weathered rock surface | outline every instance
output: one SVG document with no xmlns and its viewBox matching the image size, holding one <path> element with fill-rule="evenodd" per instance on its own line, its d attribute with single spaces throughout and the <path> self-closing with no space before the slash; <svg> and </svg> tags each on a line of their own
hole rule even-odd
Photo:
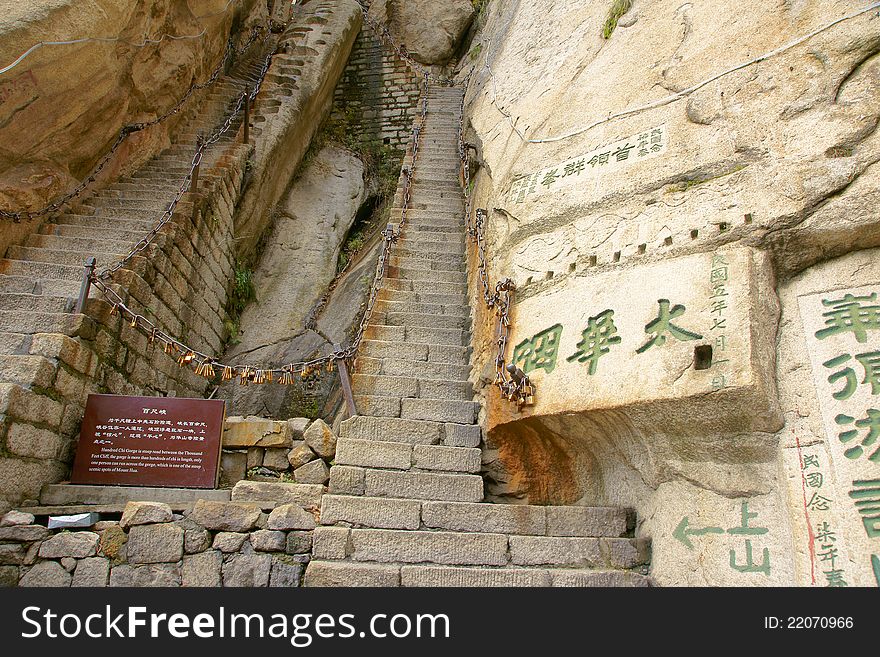
<svg viewBox="0 0 880 657">
<path fill-rule="evenodd" d="M 82 558 L 96 555 L 99 538 L 98 534 L 91 532 L 62 532 L 46 540 L 40 545 L 39 556 L 46 559 L 67 557 Z"/>
<path fill-rule="evenodd" d="M 537 387 L 536 403 L 518 416 L 490 385 L 495 348 L 494 322 L 483 308 L 475 314 L 474 383 L 485 407 L 487 494 L 494 500 L 634 506 L 644 521 L 635 531 L 653 539 L 652 574 L 661 585 L 811 585 L 810 528 L 803 509 L 805 479 L 846 482 L 827 492 L 844 501 L 856 481 L 876 478 L 840 456 L 838 415 L 862 417 L 870 402 L 866 391 L 828 387 L 830 359 L 875 343 L 813 338 L 830 316 L 827 303 L 850 292 L 867 300 L 880 284 L 880 273 L 862 250 L 878 246 L 877 215 L 869 209 L 878 187 L 880 89 L 876 76 L 880 28 L 867 12 L 823 30 L 818 29 L 846 13 L 831 0 L 816 0 L 801 7 L 745 2 L 731 8 L 670 2 L 638 3 L 607 40 L 600 35 L 608 5 L 568 3 L 545 5 L 491 3 L 480 51 L 475 49 L 468 138 L 478 149 L 474 207 L 490 208 L 487 229 L 490 271 L 517 284 L 515 314 L 508 357 L 527 370 Z M 855 516 L 839 522 L 846 582 L 871 583 L 869 548 Z M 649 345 L 662 300 L 673 310 L 672 325 L 691 330 Z M 762 540 L 737 541 L 735 527 L 751 523 L 762 528 Z M 754 58 L 814 32 L 807 41 L 755 63 Z M 823 472 L 805 475 L 797 454 L 819 461 Z M 742 63 L 742 67 L 706 84 L 700 83 Z M 690 257 L 701 263 L 671 274 Z M 755 563 L 743 568 L 748 549 Z M 688 532 L 717 527 L 703 536 Z"/>
<path fill-rule="evenodd" d="M 227 418 L 223 438 L 223 446 L 229 448 L 248 448 L 253 447 L 274 448 L 289 447 L 291 443 L 291 427 L 288 421 L 276 421 L 254 416 L 244 417 L 235 416 Z"/>
<path fill-rule="evenodd" d="M 263 587 L 268 586 L 273 560 L 272 556 L 267 554 L 236 554 L 229 558 L 222 566 L 222 581 L 224 587 Z"/>
<path fill-rule="evenodd" d="M 260 517 L 261 509 L 256 505 L 238 502 L 215 502 L 200 500 L 194 507 L 190 517 L 193 521 L 207 529 L 217 531 L 245 532 L 255 527 Z"/>
<path fill-rule="evenodd" d="M 177 562 L 182 558 L 184 546 L 184 530 L 175 524 L 168 523 L 164 524 L 135 526 L 131 529 L 127 546 L 127 559 L 130 564 L 139 564 Z"/>
<path fill-rule="evenodd" d="M 59 563 L 52 561 L 43 561 L 32 567 L 20 580 L 19 586 L 24 587 L 65 587 L 70 586 L 71 580 L 71 576 Z"/>
<path fill-rule="evenodd" d="M 32 514 L 20 512 L 21 511 L 11 510 L 2 516 L 0 520 L 0 527 L 6 527 L 26 525 L 34 525 L 35 518 Z"/>
<path fill-rule="evenodd" d="M 308 484 L 316 484 L 321 485 L 325 484 L 329 481 L 330 471 L 326 463 L 321 459 L 317 459 L 302 466 L 293 472 L 297 483 Z"/>
<path fill-rule="evenodd" d="M 331 459 L 335 456 L 337 439 L 332 430 L 323 420 L 318 419 L 313 422 L 303 436 L 306 444 L 319 456 L 325 459 Z"/>
<path fill-rule="evenodd" d="M 291 504 L 275 507 L 269 515 L 268 522 L 269 529 L 276 530 L 313 530 L 316 524 L 313 515 L 302 509 L 299 505 Z"/>
<path fill-rule="evenodd" d="M 110 581 L 110 587 L 176 587 L 181 585 L 181 570 L 178 564 L 157 564 L 131 565 L 123 564 L 111 568 Z"/>
<path fill-rule="evenodd" d="M 74 571 L 71 585 L 74 587 L 106 587 L 109 581 L 110 569 L 110 560 L 99 557 L 91 557 L 79 560 Z"/>
<path fill-rule="evenodd" d="M 332 346 L 317 333 L 306 329 L 306 321 L 334 277 L 341 246 L 365 198 L 364 166 L 355 155 L 339 147 L 329 145 L 319 151 L 290 189 L 255 272 L 254 282 L 258 293 L 257 301 L 248 306 L 241 318 L 240 342 L 229 350 L 229 362 L 257 362 L 278 366 L 332 351 Z M 289 417 L 296 412 L 292 390 L 283 386 L 244 386 L 230 383 L 223 386 L 222 395 L 230 400 L 233 412 L 274 417 Z"/>
<path fill-rule="evenodd" d="M 220 574 L 222 563 L 222 553 L 215 551 L 211 551 L 198 554 L 188 555 L 183 558 L 181 571 L 182 587 L 219 587 L 222 583 Z"/>
<path fill-rule="evenodd" d="M 124 529 L 138 525 L 160 523 L 170 522 L 173 514 L 170 506 L 166 504 L 150 502 L 129 502 L 126 505 L 118 525 Z"/>
<path fill-rule="evenodd" d="M 46 46 L 31 53 L 23 62 L 0 77 L 0 144 L 0 208 L 15 210 L 41 207 L 77 184 L 111 145 L 122 125 L 152 119 L 168 110 L 186 91 L 192 82 L 206 79 L 222 58 L 231 24 L 238 23 L 246 39 L 251 26 L 265 17 L 266 4 L 252 0 L 234 4 L 229 11 L 212 18 L 199 18 L 223 10 L 225 0 L 207 0 L 197 6 L 183 0 L 168 0 L 158 3 L 137 1 L 103 0 L 86 4 L 70 0 L 36 3 L 5 2 L 3 6 L 4 21 L 0 25 L 0 59 L 5 67 L 39 41 L 55 41 L 92 36 L 120 36 L 121 43 L 94 42 L 76 45 Z M 144 161 L 166 145 L 169 132 L 179 125 L 179 115 L 157 128 L 137 134 L 120 150 L 127 168 Z M 26 222 L 0 234 L 0 254 L 15 240 L 33 230 L 33 222 Z M 141 48 L 127 44 L 143 41 L 143 35 L 195 35 L 205 30 L 204 38 L 167 40 Z M 120 157 L 109 166 L 110 172 L 117 172 L 124 162 Z"/>
<path fill-rule="evenodd" d="M 398 42 L 405 46 L 412 57 L 417 61 L 427 65 L 447 63 L 456 50 L 476 14 L 471 0 L 448 0 L 444 2 L 434 2 L 430 0 L 385 0 L 373 3 L 384 7 L 371 7 L 371 14 L 376 14 L 383 9 L 386 16 L 390 18 L 391 30 Z"/>
</svg>

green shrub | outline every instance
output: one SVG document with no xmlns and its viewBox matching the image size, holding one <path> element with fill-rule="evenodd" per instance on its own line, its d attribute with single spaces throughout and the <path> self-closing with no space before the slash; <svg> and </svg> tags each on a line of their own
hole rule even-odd
<svg viewBox="0 0 880 657">
<path fill-rule="evenodd" d="M 616 27 L 620 18 L 630 10 L 632 6 L 632 0 L 613 0 L 607 17 L 603 26 L 602 34 L 604 39 L 609 39 Z"/>
</svg>

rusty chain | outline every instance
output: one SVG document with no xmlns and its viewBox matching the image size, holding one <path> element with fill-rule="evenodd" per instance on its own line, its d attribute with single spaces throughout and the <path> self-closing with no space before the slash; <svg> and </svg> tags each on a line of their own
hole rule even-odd
<svg viewBox="0 0 880 657">
<path fill-rule="evenodd" d="M 223 71 L 233 54 L 241 55 L 248 50 L 261 32 L 266 31 L 265 26 L 258 26 L 253 29 L 248 40 L 242 48 L 236 48 L 232 40 L 228 42 L 224 57 L 205 82 L 192 84 L 187 91 L 174 105 L 161 115 L 149 121 L 124 125 L 120 130 L 115 141 L 109 150 L 98 162 L 87 177 L 71 190 L 51 203 L 38 210 L 30 211 L 9 211 L 0 209 L 0 218 L 10 220 L 14 223 L 39 218 L 57 212 L 88 189 L 110 162 L 116 152 L 130 135 L 162 123 L 172 116 L 178 113 L 193 94 L 212 85 Z"/>
<path fill-rule="evenodd" d="M 472 222 L 472 201 L 470 191 L 470 160 L 469 147 L 464 138 L 464 116 L 465 96 L 463 93 L 461 102 L 458 131 L 458 143 L 461 171 L 460 182 L 465 196 L 465 220 L 468 235 L 477 248 L 478 266 L 478 282 L 486 308 L 496 315 L 496 344 L 497 348 L 494 365 L 495 373 L 493 384 L 498 387 L 503 398 L 516 403 L 518 408 L 533 403 L 534 395 L 534 386 L 529 377 L 513 363 L 506 364 L 505 356 L 511 331 L 510 313 L 515 285 L 511 279 L 503 278 L 492 288 L 489 277 L 487 264 L 485 232 L 488 217 L 485 209 L 477 209 Z"/>
</svg>

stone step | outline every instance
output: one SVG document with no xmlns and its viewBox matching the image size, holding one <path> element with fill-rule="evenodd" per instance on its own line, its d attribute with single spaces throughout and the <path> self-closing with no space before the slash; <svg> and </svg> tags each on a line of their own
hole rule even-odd
<svg viewBox="0 0 880 657">
<path fill-rule="evenodd" d="M 461 239 L 465 234 L 465 226 L 463 220 L 452 218 L 439 218 L 435 220 L 425 220 L 409 217 L 403 230 L 411 237 L 419 240 L 423 237 L 427 240 L 433 239 L 441 236 L 455 236 Z"/>
<path fill-rule="evenodd" d="M 80 283 L 73 280 L 45 280 L 38 281 L 26 276 L 12 276 L 0 275 L 0 293 L 23 294 L 29 294 L 40 295 L 45 293 L 49 295 L 73 298 L 78 296 L 80 288 Z M 90 296 L 98 296 L 94 287 Z"/>
<path fill-rule="evenodd" d="M 40 287 L 34 280 L 23 276 L 14 276 L 0 275 L 0 294 L 34 294 Z"/>
<path fill-rule="evenodd" d="M 80 251 L 57 249 L 11 246 L 7 251 L 8 258 L 13 260 L 34 262 L 51 263 L 57 265 L 82 266 L 89 257 L 96 257 L 101 263 L 109 263 L 123 257 L 126 253 Z"/>
<path fill-rule="evenodd" d="M 96 328 L 91 320 L 83 315 L 11 310 L 0 310 L 0 327 L 7 332 L 27 334 L 46 333 L 57 333 L 71 336 L 78 335 L 88 338 L 92 338 Z"/>
<path fill-rule="evenodd" d="M 380 299 L 377 308 L 378 312 L 432 315 L 442 315 L 466 320 L 470 318 L 471 309 L 469 305 L 458 302 L 450 304 L 436 304 L 388 299 Z"/>
<path fill-rule="evenodd" d="M 51 224 L 41 227 L 42 235 L 55 236 L 93 241 L 104 239 L 111 241 L 127 242 L 131 245 L 135 244 L 144 237 L 147 231 L 132 231 L 115 228 L 103 228 L 62 224 Z"/>
<path fill-rule="evenodd" d="M 452 242 L 448 241 L 433 241 L 426 239 L 421 239 L 419 235 L 413 235 L 399 239 L 396 245 L 397 253 L 415 253 L 428 251 L 439 256 L 454 256 L 459 261 L 463 261 L 466 253 L 464 242 L 464 235 L 457 236 L 456 241 Z"/>
<path fill-rule="evenodd" d="M 366 563 L 347 561 L 312 560 L 307 566 L 304 578 L 304 587 L 461 587 L 477 588 L 500 587 L 646 587 L 654 585 L 649 577 L 630 571 L 579 569 L 575 568 L 473 567 L 429 565 L 412 565 Z"/>
<path fill-rule="evenodd" d="M 450 329 L 427 327 L 390 326 L 379 324 L 371 324 L 365 333 L 366 339 L 382 341 L 404 342 L 426 344 L 434 344 L 442 346 L 464 346 L 469 344 L 470 340 L 469 332 L 461 329 Z"/>
<path fill-rule="evenodd" d="M 434 269 L 438 269 L 457 270 L 465 266 L 464 251 L 450 253 L 446 252 L 441 252 L 426 248 L 423 246 L 412 247 L 413 242 L 411 239 L 406 245 L 399 242 L 396 244 L 392 254 L 398 258 L 411 260 L 413 262 L 420 261 L 425 263 L 424 266 Z"/>
<path fill-rule="evenodd" d="M 437 423 L 366 416 L 356 416 L 342 422 L 340 429 L 340 439 L 349 439 L 382 442 L 396 442 L 414 444 L 441 444 L 444 433 L 443 425 Z"/>
<path fill-rule="evenodd" d="M 428 270 L 422 267 L 410 267 L 405 265 L 395 265 L 389 264 L 386 276 L 388 278 L 397 278 L 412 281 L 439 283 L 452 283 L 462 285 L 466 285 L 467 281 L 467 274 L 464 270 L 460 271 L 448 271 Z"/>
<path fill-rule="evenodd" d="M 168 184 L 166 185 L 131 185 L 130 188 L 124 189 L 113 188 L 101 191 L 92 197 L 102 203 L 106 201 L 112 202 L 123 201 L 134 201 L 153 204 L 162 203 L 167 203 L 180 186 Z"/>
<path fill-rule="evenodd" d="M 31 341 L 31 336 L 24 334 L 4 331 L 0 331 L 0 354 L 17 355 L 22 355 L 26 353 L 30 347 Z"/>
<path fill-rule="evenodd" d="M 113 217 L 93 215 L 62 215 L 55 219 L 55 225 L 67 225 L 81 227 L 124 231 L 138 233 L 142 236 L 153 228 L 156 222 L 137 219 L 127 219 L 123 217 Z"/>
<path fill-rule="evenodd" d="M 433 327 L 469 330 L 471 322 L 470 317 L 462 316 L 454 316 L 442 314 L 403 312 L 389 312 L 386 313 L 386 325 L 391 326 L 424 327 Z"/>
<path fill-rule="evenodd" d="M 421 507 L 422 525 L 426 528 L 465 532 L 484 531 L 518 535 L 566 537 L 616 538 L 623 537 L 633 528 L 635 515 L 631 510 L 617 507 L 547 506 L 504 504 L 484 504 L 441 502 L 424 502 Z"/>
<path fill-rule="evenodd" d="M 393 290 L 411 292 L 419 294 L 426 293 L 468 295 L 467 283 L 457 283 L 426 281 L 415 281 L 407 279 L 401 279 L 390 277 L 386 277 L 383 281 L 383 287 L 387 290 Z"/>
<path fill-rule="evenodd" d="M 360 353 L 365 356 L 376 358 L 400 358 L 412 360 L 459 365 L 467 365 L 469 361 L 469 348 L 456 346 L 397 341 L 381 341 L 368 339 L 362 342 Z"/>
<path fill-rule="evenodd" d="M 433 192 L 428 190 L 420 190 L 417 186 L 413 188 L 410 205 L 409 207 L 416 211 L 433 212 L 455 212 L 463 215 L 464 211 L 464 202 L 463 198 L 452 198 L 442 198 Z"/>
<path fill-rule="evenodd" d="M 355 374 L 352 378 L 352 385 L 355 393 L 362 396 L 385 397 L 395 398 L 399 400 L 405 397 L 469 401 L 473 399 L 473 392 L 471 384 L 466 381 L 438 380 L 422 380 L 412 377 Z"/>
<path fill-rule="evenodd" d="M 87 252 L 110 251 L 116 253 L 127 253 L 138 240 L 130 241 L 114 240 L 110 239 L 47 235 L 43 234 L 33 234 L 28 237 L 26 245 L 33 248 L 59 250 L 68 249 L 81 252 Z"/>
<path fill-rule="evenodd" d="M 369 468 L 380 468 L 402 470 L 419 470 L 458 473 L 479 473 L 481 466 L 481 451 L 477 448 L 450 447 L 433 445 L 414 445 L 407 443 L 346 439 L 338 440 L 335 462 L 339 465 L 357 466 Z"/>
<path fill-rule="evenodd" d="M 557 568 L 547 569 L 520 567 L 500 568 L 414 565 L 402 566 L 400 574 L 401 586 L 408 587 L 549 587 L 647 587 L 652 585 L 650 578 L 635 572 L 620 570 L 600 570 L 569 568 Z M 319 573 L 321 569 L 319 565 L 314 572 Z"/>
<path fill-rule="evenodd" d="M 33 262 L 20 260 L 2 259 L 0 263 L 0 274 L 11 276 L 20 276 L 36 280 L 54 279 L 80 281 L 83 276 L 83 268 L 82 264 L 76 266 L 55 264 L 44 262 Z"/>
<path fill-rule="evenodd" d="M 75 302 L 73 298 L 29 294 L 7 293 L 0 293 L 0 307 L 5 311 L 19 311 L 53 313 L 67 313 L 72 311 Z"/>
<path fill-rule="evenodd" d="M 476 533 L 484 532 L 510 535 L 582 538 L 621 538 L 633 528 L 634 512 L 618 507 L 541 506 L 377 498 L 353 496 L 325 495 L 322 499 L 321 524 L 328 525 L 344 522 L 356 526 L 385 529 L 424 529 Z"/>
<path fill-rule="evenodd" d="M 542 565 L 551 566 L 582 566 L 592 568 L 630 569 L 646 563 L 649 558 L 649 543 L 646 539 L 626 538 L 564 537 L 542 536 L 509 536 L 510 563 L 515 565 L 530 566 Z"/>
<path fill-rule="evenodd" d="M 422 292 L 414 292 L 383 288 L 379 292 L 379 300 L 390 302 L 441 305 L 459 307 L 468 305 L 469 299 L 467 294 L 449 294 Z"/>
<path fill-rule="evenodd" d="M 356 372 L 362 374 L 385 375 L 394 376 L 413 377 L 421 379 L 446 380 L 466 380 L 470 373 L 470 367 L 466 365 L 461 366 L 443 363 L 434 363 L 391 358 L 373 358 L 366 356 L 360 356 L 357 363 Z"/>
<path fill-rule="evenodd" d="M 366 468 L 364 472 L 364 494 L 369 497 L 386 497 L 412 499 L 454 501 L 465 502 L 477 502 L 483 500 L 483 478 L 478 475 L 386 470 Z"/>
<path fill-rule="evenodd" d="M 466 277 L 466 264 L 463 258 L 459 258 L 457 263 L 432 260 L 425 257 L 416 256 L 412 254 L 404 254 L 396 249 L 391 252 L 389 267 L 400 269 L 406 269 L 421 272 L 423 277 L 443 280 L 447 277 L 457 275 Z"/>
<path fill-rule="evenodd" d="M 19 385 L 26 388 L 34 387 L 43 388 L 49 388 L 53 385 L 57 366 L 44 357 L 36 355 L 26 355 L 0 354 L 0 372 L 3 372 L 3 383 L 10 383 Z M 0 312 L 0 317 L 6 314 L 5 310 Z"/>
<path fill-rule="evenodd" d="M 216 501 L 230 501 L 230 490 L 215 490 L 172 488 L 132 487 L 62 484 L 47 484 L 42 487 L 40 494 L 40 504 L 46 506 L 93 505 L 124 504 L 130 501 L 139 501 L 164 503 L 179 502 L 193 503 L 200 499 Z"/>
<path fill-rule="evenodd" d="M 475 401 L 458 401 L 438 399 L 407 398 L 401 400 L 401 418 L 408 419 L 442 422 L 451 422 L 466 425 L 474 423 L 479 406 Z"/>
<path fill-rule="evenodd" d="M 356 416 L 341 423 L 340 438 L 385 442 L 402 442 L 411 444 L 434 445 L 438 444 L 453 447 L 478 447 L 481 440 L 481 432 L 479 426 L 390 418 L 383 418 L 364 416 Z"/>
<path fill-rule="evenodd" d="M 428 563 L 452 565 L 481 565 L 500 566 L 508 564 L 507 536 L 494 534 L 463 534 L 459 533 L 374 529 L 351 529 L 341 533 L 338 528 L 317 527 L 314 534 L 314 556 L 318 559 L 330 559 L 343 553 L 337 543 L 346 540 L 343 557 L 360 562 L 398 563 Z"/>
<path fill-rule="evenodd" d="M 446 232 L 452 232 L 459 235 L 465 235 L 465 219 L 464 212 L 455 210 L 451 211 L 419 209 L 411 209 L 407 209 L 407 218 L 404 229 L 405 230 L 409 227 L 414 227 L 425 232 L 429 232 L 433 229 L 438 233 L 437 229 L 446 229 Z M 401 214 L 400 209 L 396 209 L 392 215 L 393 220 L 399 221 Z"/>
<path fill-rule="evenodd" d="M 462 253 L 466 252 L 467 240 L 465 232 L 456 233 L 410 230 L 411 225 L 405 225 L 402 236 L 399 240 L 397 244 L 412 243 L 414 247 L 426 249 L 457 248 Z"/>
</svg>

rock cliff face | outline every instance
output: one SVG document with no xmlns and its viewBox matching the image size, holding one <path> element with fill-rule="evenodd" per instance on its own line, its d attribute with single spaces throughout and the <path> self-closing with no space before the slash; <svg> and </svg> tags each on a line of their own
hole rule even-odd
<svg viewBox="0 0 880 657">
<path fill-rule="evenodd" d="M 317 153 L 287 194 L 259 262 L 254 280 L 258 298 L 242 314 L 240 341 L 229 350 L 231 363 L 254 362 L 282 365 L 310 358 L 317 352 L 334 350 L 327 338 L 307 323 L 335 276 L 341 247 L 366 197 L 363 164 L 356 156 L 338 147 L 327 146 Z M 233 383 L 224 387 L 223 396 L 230 399 L 232 413 L 285 417 L 291 414 L 291 390 L 285 387 L 242 387 Z"/>
<path fill-rule="evenodd" d="M 474 6 L 470 0 L 449 0 L 445 2 L 436 2 L 420 0 L 376 0 L 369 3 L 369 16 L 386 27 L 393 38 L 401 46 L 418 62 L 425 65 L 436 65 L 441 66 L 452 63 L 453 57 L 472 22 L 475 14 Z"/>
<path fill-rule="evenodd" d="M 97 36 L 103 40 L 66 45 L 47 45 L 33 51 L 18 65 L 0 74 L 0 208 L 7 210 L 35 210 L 41 208 L 84 179 L 101 156 L 109 150 L 123 125 L 154 119 L 175 104 L 193 83 L 207 79 L 223 57 L 231 27 L 236 38 L 244 42 L 252 26 L 265 21 L 266 3 L 250 0 L 230 4 L 223 0 L 163 0 L 153 2 L 122 0 L 56 1 L 22 3 L 5 0 L 0 5 L 0 68 L 7 68 L 39 41 L 65 41 Z M 167 139 L 186 112 L 185 106 L 180 115 L 156 128 L 132 135 L 105 171 L 105 180 L 118 175 L 123 165 L 128 172 L 169 144 Z M 0 238 L 0 252 L 34 228 L 30 221 L 18 227 L 4 230 Z"/>
<path fill-rule="evenodd" d="M 874 526 L 855 507 L 859 483 L 880 478 L 880 468 L 867 449 L 851 450 L 849 441 L 868 440 L 877 388 L 870 385 L 870 356 L 880 345 L 880 332 L 833 329 L 850 311 L 873 316 L 880 278 L 877 268 L 877 192 L 880 20 L 848 2 L 719 3 L 635 2 L 606 41 L 601 34 L 611 4 L 571 1 L 554 3 L 494 2 L 471 51 L 474 75 L 467 98 L 471 119 L 469 138 L 479 151 L 475 206 L 488 209 L 492 279 L 508 275 L 518 284 L 510 356 L 535 380 L 536 403 L 519 414 L 488 385 L 494 354 L 493 317 L 478 315 L 475 351 L 488 432 L 485 470 L 498 497 L 542 503 L 634 504 L 645 519 L 639 531 L 653 536 L 654 576 L 666 584 L 782 584 L 875 583 L 870 554 L 880 551 Z M 825 522 L 841 536 L 847 555 L 824 563 L 816 531 Z M 735 526 L 761 526 L 761 539 L 750 540 L 748 564 Z"/>
</svg>

